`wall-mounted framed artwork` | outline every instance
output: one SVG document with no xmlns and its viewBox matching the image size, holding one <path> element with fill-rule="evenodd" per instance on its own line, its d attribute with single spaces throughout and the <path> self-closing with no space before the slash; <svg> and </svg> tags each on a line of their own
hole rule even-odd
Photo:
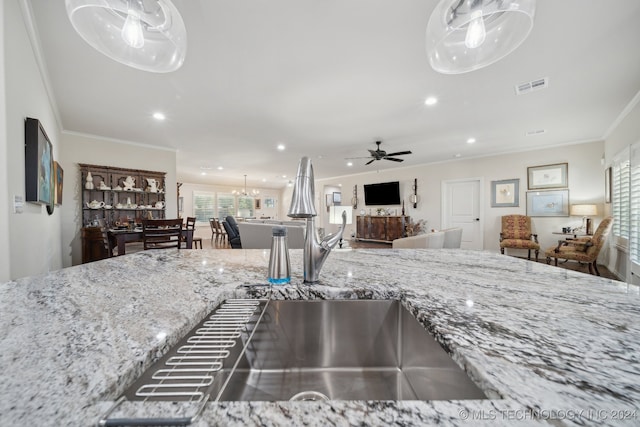
<svg viewBox="0 0 640 427">
<path fill-rule="evenodd" d="M 57 206 L 62 204 L 63 186 L 63 177 L 64 173 L 58 162 L 54 160 L 53 166 L 54 188 L 55 188 L 54 193 L 54 202 Z"/>
<path fill-rule="evenodd" d="M 261 199 L 255 199 L 255 210 L 260 210 L 261 208 Z"/>
<path fill-rule="evenodd" d="M 53 205 L 54 199 L 53 155 L 51 142 L 38 119 L 28 118 L 25 121 L 25 201 L 49 205 Z"/>
<path fill-rule="evenodd" d="M 333 197 L 332 197 L 334 206 L 335 205 L 340 205 L 341 203 L 341 192 L 333 192 Z"/>
<path fill-rule="evenodd" d="M 528 190 L 540 189 L 561 188 L 568 188 L 568 163 L 555 164 L 530 167 L 527 168 L 528 174 Z"/>
<path fill-rule="evenodd" d="M 605 203 L 611 203 L 612 181 L 611 182 L 612 176 L 612 169 L 613 168 L 609 167 L 605 170 Z"/>
<path fill-rule="evenodd" d="M 491 181 L 491 207 L 519 207 L 519 179 L 510 179 L 508 180 Z"/>
<path fill-rule="evenodd" d="M 534 217 L 562 217 L 569 216 L 569 190 L 552 190 L 548 191 L 527 191 L 527 215 Z"/>
<path fill-rule="evenodd" d="M 274 198 L 265 198 L 264 200 L 264 204 L 265 208 L 275 208 L 276 203 L 276 199 Z"/>
</svg>

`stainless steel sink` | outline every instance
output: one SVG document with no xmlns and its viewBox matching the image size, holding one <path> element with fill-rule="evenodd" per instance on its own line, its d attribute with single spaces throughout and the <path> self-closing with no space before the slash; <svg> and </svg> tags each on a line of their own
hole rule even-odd
<svg viewBox="0 0 640 427">
<path fill-rule="evenodd" d="M 485 395 L 454 362 L 435 340 L 399 302 L 375 300 L 321 301 L 288 301 L 272 301 L 246 350 L 219 399 L 227 401 L 247 401 L 312 400 L 327 398 L 334 400 L 387 400 L 486 399 Z"/>
<path fill-rule="evenodd" d="M 228 354 L 220 362 L 206 389 L 213 400 L 230 401 L 337 400 L 436 400 L 487 399 L 484 394 L 431 336 L 398 301 L 378 300 L 332 300 L 288 301 L 270 301 L 260 320 L 254 313 L 233 346 L 227 346 Z M 128 397 L 134 399 L 140 381 L 131 388 Z"/>
</svg>

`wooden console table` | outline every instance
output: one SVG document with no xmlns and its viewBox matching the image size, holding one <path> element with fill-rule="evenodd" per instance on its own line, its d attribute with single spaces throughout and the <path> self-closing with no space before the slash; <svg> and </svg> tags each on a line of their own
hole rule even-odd
<svg viewBox="0 0 640 427">
<path fill-rule="evenodd" d="M 390 242 L 399 238 L 406 237 L 406 227 L 410 220 L 410 216 L 357 216 L 356 227 L 356 239 L 366 241 Z"/>
</svg>

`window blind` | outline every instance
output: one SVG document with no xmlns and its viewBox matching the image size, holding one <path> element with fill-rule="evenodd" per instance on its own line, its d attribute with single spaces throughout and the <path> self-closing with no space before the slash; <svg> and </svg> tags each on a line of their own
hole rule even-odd
<svg viewBox="0 0 640 427">
<path fill-rule="evenodd" d="M 613 235 L 622 239 L 628 240 L 630 233 L 630 169 L 629 150 L 627 149 L 615 157 L 612 167 L 612 215 L 614 220 L 613 229 Z"/>
<path fill-rule="evenodd" d="M 630 154 L 630 226 L 629 249 L 630 256 L 632 263 L 632 270 L 636 270 L 640 265 L 640 143 L 636 143 L 631 147 Z M 635 269 L 633 264 L 636 264 Z"/>
<path fill-rule="evenodd" d="M 218 193 L 217 200 L 218 205 L 217 208 L 217 219 L 223 219 L 230 215 L 235 217 L 235 195 L 231 194 Z"/>
<path fill-rule="evenodd" d="M 210 218 L 214 217 L 215 209 L 215 193 L 194 192 L 193 201 L 193 212 L 197 222 L 204 222 L 208 223 L 209 219 Z"/>
</svg>

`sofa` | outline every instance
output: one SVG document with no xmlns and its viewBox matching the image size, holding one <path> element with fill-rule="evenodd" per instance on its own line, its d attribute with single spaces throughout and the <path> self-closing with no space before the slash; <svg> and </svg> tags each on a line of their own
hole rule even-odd
<svg viewBox="0 0 640 427">
<path fill-rule="evenodd" d="M 301 220 L 295 221 L 265 220 L 254 219 L 256 220 L 247 220 L 237 223 L 242 244 L 242 249 L 270 249 L 272 240 L 272 228 L 275 226 L 285 226 L 287 230 L 287 239 L 289 249 L 302 249 L 304 246 L 304 242 L 306 226 L 306 221 Z"/>
<path fill-rule="evenodd" d="M 392 242 L 392 249 L 405 248 L 416 249 L 425 248 L 440 249 L 444 248 L 451 249 L 460 248 L 462 233 L 462 228 L 457 227 L 444 230 L 397 239 Z"/>
</svg>

